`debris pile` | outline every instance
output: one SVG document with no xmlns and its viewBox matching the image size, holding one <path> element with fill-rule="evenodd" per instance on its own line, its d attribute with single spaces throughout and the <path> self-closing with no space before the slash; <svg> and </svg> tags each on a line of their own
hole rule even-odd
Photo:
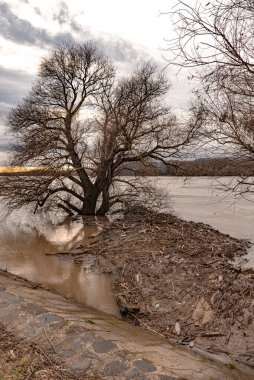
<svg viewBox="0 0 254 380">
<path fill-rule="evenodd" d="M 106 227 L 90 246 L 74 248 L 71 253 L 75 261 L 82 264 L 86 255 L 95 259 L 93 266 L 95 270 L 114 275 L 114 292 L 122 314 L 131 321 L 181 344 L 200 347 L 213 352 L 224 352 L 249 364 L 254 364 L 254 271 L 247 272 L 233 266 L 230 262 L 234 258 L 246 254 L 247 242 L 235 239 L 223 234 L 204 224 L 185 221 L 169 214 L 148 213 L 139 211 L 126 216 L 123 220 L 113 222 L 110 227 Z"/>
</svg>

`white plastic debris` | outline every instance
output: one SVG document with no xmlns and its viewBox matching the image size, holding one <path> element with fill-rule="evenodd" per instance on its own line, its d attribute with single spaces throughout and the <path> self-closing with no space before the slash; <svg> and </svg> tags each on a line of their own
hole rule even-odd
<svg viewBox="0 0 254 380">
<path fill-rule="evenodd" d="M 176 322 L 175 325 L 175 331 L 177 335 L 180 335 L 181 330 L 180 323 Z"/>
<path fill-rule="evenodd" d="M 136 282 L 139 284 L 141 284 L 142 280 L 141 274 L 139 273 L 137 273 L 136 276 Z"/>
</svg>

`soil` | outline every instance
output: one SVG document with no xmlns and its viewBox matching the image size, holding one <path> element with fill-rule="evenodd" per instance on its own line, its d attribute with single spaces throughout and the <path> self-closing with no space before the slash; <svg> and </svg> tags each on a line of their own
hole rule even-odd
<svg viewBox="0 0 254 380">
<path fill-rule="evenodd" d="M 23 340 L 17 338 L 9 332 L 0 324 L 0 380 L 22 380 L 26 379 L 43 380 L 85 380 L 83 379 L 92 380 L 98 380 L 101 378 L 88 375 L 77 375 L 72 372 L 58 360 L 49 353 L 44 351 L 36 344 L 30 344 Z"/>
<path fill-rule="evenodd" d="M 254 365 L 254 271 L 244 271 L 230 263 L 236 257 L 246 254 L 248 245 L 245 241 L 238 240 L 223 234 L 204 224 L 185 221 L 169 214 L 147 212 L 138 209 L 121 220 L 117 220 L 103 230 L 99 236 L 94 237 L 89 246 L 76 245 L 70 252 L 73 260 L 82 265 L 88 257 L 94 262 L 93 270 L 112 274 L 114 278 L 114 293 L 123 316 L 130 321 L 180 344 L 198 347 L 214 352 L 227 354 L 250 365 Z"/>
</svg>

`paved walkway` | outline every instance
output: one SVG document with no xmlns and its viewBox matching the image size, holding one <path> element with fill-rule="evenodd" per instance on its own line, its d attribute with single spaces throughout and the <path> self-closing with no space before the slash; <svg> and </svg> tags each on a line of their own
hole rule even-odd
<svg viewBox="0 0 254 380">
<path fill-rule="evenodd" d="M 0 272 L 0 321 L 7 329 L 18 336 L 37 343 L 45 350 L 49 351 L 58 356 L 73 370 L 80 373 L 90 370 L 106 379 L 134 379 L 141 380 L 152 379 L 157 380 L 190 379 L 197 380 L 201 379 L 210 380 L 254 379 L 254 370 L 239 363 L 235 363 L 224 357 L 224 365 L 191 349 L 171 345 L 165 340 L 129 324 L 121 320 L 75 303 L 57 294 L 38 287 L 33 287 L 25 281 L 13 277 Z"/>
</svg>

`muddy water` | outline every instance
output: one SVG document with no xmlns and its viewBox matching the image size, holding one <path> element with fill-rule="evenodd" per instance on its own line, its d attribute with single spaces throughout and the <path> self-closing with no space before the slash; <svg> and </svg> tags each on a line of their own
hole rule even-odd
<svg viewBox="0 0 254 380">
<path fill-rule="evenodd" d="M 74 220 L 69 218 L 59 221 L 27 214 L 21 212 L 13 214 L 9 219 L 0 222 L 0 269 L 6 269 L 12 273 L 33 281 L 43 284 L 50 288 L 59 292 L 64 295 L 88 306 L 94 307 L 107 313 L 119 316 L 119 312 L 112 291 L 112 282 L 111 278 L 105 275 L 99 275 L 74 264 L 60 255 L 47 256 L 46 253 L 55 252 L 59 252 L 67 250 L 78 242 L 87 243 L 91 234 L 97 232 L 98 226 L 94 220 L 78 218 Z"/>
<path fill-rule="evenodd" d="M 237 197 L 229 191 L 227 191 L 225 186 L 235 181 L 235 178 L 229 177 L 224 178 L 194 177 L 183 178 L 181 177 L 161 177 L 156 180 L 162 188 L 170 195 L 170 208 L 178 215 L 185 219 L 197 222 L 203 222 L 208 224 L 222 232 L 234 237 L 249 240 L 252 244 L 249 250 L 249 254 L 244 259 L 238 260 L 238 264 L 254 268 L 254 194 L 247 195 L 247 198 Z"/>
</svg>

